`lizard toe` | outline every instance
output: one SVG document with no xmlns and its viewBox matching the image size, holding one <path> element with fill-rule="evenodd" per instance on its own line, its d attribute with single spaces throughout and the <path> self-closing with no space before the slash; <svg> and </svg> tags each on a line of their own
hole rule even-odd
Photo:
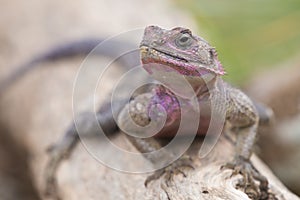
<svg viewBox="0 0 300 200">
<path fill-rule="evenodd" d="M 243 178 L 237 183 L 236 188 L 242 190 L 247 194 L 249 198 L 254 199 L 267 199 L 268 193 L 268 182 L 266 178 L 261 174 L 259 172 L 252 164 L 249 160 L 246 160 L 242 158 L 238 158 L 231 162 L 227 163 L 221 167 L 221 170 L 228 169 L 229 169 L 233 170 L 231 175 L 230 177 L 240 174 Z"/>
<path fill-rule="evenodd" d="M 166 185 L 169 186 L 173 180 L 174 175 L 182 174 L 183 177 L 187 177 L 187 175 L 183 170 L 183 168 L 186 168 L 195 169 L 193 165 L 192 164 L 192 160 L 190 156 L 183 156 L 168 166 L 164 168 L 158 170 L 153 174 L 148 177 L 145 182 L 145 186 L 147 187 L 150 182 L 158 179 L 164 175 L 165 177 Z"/>
</svg>

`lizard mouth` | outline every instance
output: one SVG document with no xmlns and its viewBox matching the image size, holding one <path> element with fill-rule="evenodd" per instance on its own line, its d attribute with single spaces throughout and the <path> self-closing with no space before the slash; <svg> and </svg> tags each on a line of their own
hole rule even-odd
<svg viewBox="0 0 300 200">
<path fill-rule="evenodd" d="M 191 63 L 186 59 L 172 54 L 168 52 L 164 52 L 151 47 L 145 45 L 141 45 L 140 48 L 141 56 L 141 60 L 144 65 L 144 67 L 150 74 L 152 71 L 151 67 L 152 68 L 150 64 L 157 63 L 155 64 L 160 64 L 160 68 L 164 68 L 162 70 L 170 69 L 170 68 L 175 70 L 179 73 L 183 75 L 190 76 L 199 76 L 204 75 L 209 73 L 220 74 L 213 70 L 214 69 L 211 70 L 204 66 L 202 67 Z"/>
</svg>

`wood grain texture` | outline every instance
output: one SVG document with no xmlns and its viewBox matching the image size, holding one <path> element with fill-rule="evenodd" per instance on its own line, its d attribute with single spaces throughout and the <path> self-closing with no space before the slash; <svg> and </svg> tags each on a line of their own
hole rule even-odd
<svg viewBox="0 0 300 200">
<path fill-rule="evenodd" d="M 61 196 L 65 199 L 165 199 L 249 199 L 244 193 L 234 188 L 240 176 L 229 178 L 231 171 L 227 170 L 221 171 L 220 166 L 233 158 L 234 146 L 226 139 L 222 137 L 209 155 L 202 159 L 195 159 L 194 164 L 195 170 L 185 169 L 186 177 L 179 175 L 174 176 L 174 182 L 167 186 L 163 177 L 159 180 L 151 182 L 147 189 L 144 186 L 144 181 L 149 174 L 131 174 L 119 172 L 104 166 L 95 160 L 86 150 L 82 144 L 78 145 L 69 160 L 65 161 L 59 169 L 57 175 Z M 21 85 L 5 97 L 1 105 L 8 105 L 0 110 L 10 110 L 3 120 L 13 128 L 18 139 L 24 143 L 29 150 L 31 156 L 29 160 L 33 175 L 35 185 L 41 196 L 44 188 L 43 175 L 47 159 L 46 148 L 59 139 L 72 118 L 72 111 L 71 107 L 68 103 L 71 99 L 72 78 L 76 70 L 72 67 L 74 61 L 62 62 L 57 69 L 49 68 L 37 71 L 33 76 L 38 76 L 36 79 L 24 80 Z M 254 156 L 252 159 L 257 169 L 268 178 L 271 185 L 271 190 L 277 195 L 278 199 L 300 199 L 294 195 L 291 194 L 258 158 Z M 120 134 L 112 140 L 117 145 L 133 150 L 135 149 L 127 141 L 124 135 Z M 191 147 L 190 154 L 196 155 L 202 140 L 198 141 Z M 91 138 L 91 142 L 95 143 L 102 142 Z M 133 166 L 137 163 L 126 163 Z M 114 154 L 110 157 L 114 159 Z M 31 94 L 30 99 L 27 98 Z M 64 88 L 62 91 L 62 84 Z"/>
</svg>

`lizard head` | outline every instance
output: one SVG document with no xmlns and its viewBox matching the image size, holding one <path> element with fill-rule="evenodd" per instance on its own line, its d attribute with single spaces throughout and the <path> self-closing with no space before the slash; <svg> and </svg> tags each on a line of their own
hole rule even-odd
<svg viewBox="0 0 300 200">
<path fill-rule="evenodd" d="M 217 53 L 215 49 L 209 45 L 210 44 L 200 37 L 193 35 L 189 29 L 178 27 L 170 30 L 166 30 L 156 26 L 149 26 L 145 28 L 143 39 L 140 45 L 141 56 L 141 60 L 145 69 L 151 74 L 153 69 L 152 69 L 151 65 L 145 65 L 155 63 L 165 65 L 175 70 L 180 74 L 189 77 L 193 76 L 197 77 L 202 76 L 208 73 L 215 75 L 224 75 L 225 72 L 217 57 Z"/>
</svg>

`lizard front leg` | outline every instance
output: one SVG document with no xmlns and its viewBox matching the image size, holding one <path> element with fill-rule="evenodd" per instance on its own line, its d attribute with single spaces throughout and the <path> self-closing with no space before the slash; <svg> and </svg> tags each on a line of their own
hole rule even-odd
<svg viewBox="0 0 300 200">
<path fill-rule="evenodd" d="M 228 86 L 227 91 L 227 106 L 226 119 L 230 122 L 233 131 L 237 133 L 236 150 L 236 154 L 233 162 L 227 164 L 222 168 L 228 168 L 233 169 L 233 175 L 242 174 L 244 179 L 238 185 L 239 187 L 244 188 L 245 193 L 252 199 L 263 199 L 267 198 L 268 182 L 266 178 L 258 172 L 252 164 L 250 160 L 252 153 L 254 143 L 255 143 L 258 125 L 259 121 L 259 117 L 254 105 L 248 97 L 244 93 L 237 89 Z M 255 180 L 260 182 L 259 189 L 256 185 Z"/>
<path fill-rule="evenodd" d="M 107 102 L 100 108 L 96 115 L 96 121 L 94 113 L 87 112 L 82 114 L 78 117 L 76 121 L 76 127 L 74 123 L 71 123 L 67 130 L 65 134 L 59 141 L 48 148 L 49 158 L 48 162 L 45 168 L 44 174 L 45 184 L 45 195 L 49 196 L 53 199 L 60 200 L 59 191 L 57 185 L 56 176 L 56 172 L 62 161 L 66 159 L 70 156 L 80 139 L 78 133 L 78 129 L 80 130 L 81 136 L 86 136 L 97 135 L 99 123 L 104 133 L 109 134 L 115 133 L 118 129 L 117 125 L 114 119 L 110 102 Z M 126 103 L 124 100 L 120 100 L 114 105 L 118 105 L 115 109 L 116 112 L 118 112 L 123 108 Z"/>
<path fill-rule="evenodd" d="M 118 127 L 125 132 L 128 139 L 142 155 L 154 165 L 154 167 L 159 169 L 153 174 L 148 177 L 145 181 L 145 187 L 150 182 L 159 178 L 165 174 L 166 184 L 169 184 L 174 174 L 182 173 L 184 177 L 185 175 L 181 169 L 182 167 L 186 167 L 193 168 L 191 164 L 191 158 L 187 156 L 180 157 L 177 161 L 172 163 L 168 165 L 167 161 L 176 160 L 175 155 L 171 152 L 163 149 L 160 143 L 156 139 L 152 137 L 142 138 L 142 136 L 147 136 L 147 134 L 153 134 L 153 131 L 159 131 L 170 120 L 166 114 L 170 113 L 174 113 L 174 110 L 163 111 L 161 105 L 153 105 L 154 98 L 152 93 L 146 93 L 138 96 L 132 100 L 130 102 L 120 113 L 118 117 Z M 161 151 L 158 153 L 153 153 L 158 150 Z M 150 108 L 151 104 L 154 107 Z"/>
</svg>

